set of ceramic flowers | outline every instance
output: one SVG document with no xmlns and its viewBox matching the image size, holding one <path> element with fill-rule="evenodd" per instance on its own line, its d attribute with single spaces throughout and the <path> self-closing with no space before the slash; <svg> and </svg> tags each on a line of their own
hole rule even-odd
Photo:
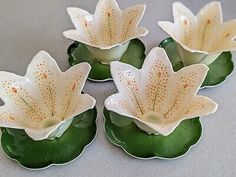
<svg viewBox="0 0 236 177">
<path fill-rule="evenodd" d="M 122 11 L 115 0 L 99 0 L 93 16 L 83 9 L 75 8 L 68 8 L 68 13 L 76 29 L 63 32 L 64 36 L 76 41 L 68 48 L 69 62 L 72 67 L 65 72 L 61 72 L 54 59 L 47 53 L 42 51 L 37 54 L 29 65 L 25 77 L 6 72 L 0 71 L 0 96 L 5 104 L 0 107 L 0 127 L 2 127 L 2 145 L 3 149 L 9 157 L 16 160 L 24 167 L 37 169 L 46 167 L 52 164 L 59 164 L 69 162 L 81 154 L 84 148 L 94 139 L 96 132 L 96 116 L 95 99 L 87 94 L 81 93 L 87 78 L 96 81 L 101 81 L 113 79 L 119 92 L 108 97 L 105 101 L 104 115 L 105 119 L 105 133 L 111 142 L 121 147 L 132 156 L 143 158 L 157 157 L 162 158 L 174 158 L 185 154 L 193 144 L 199 140 L 202 130 L 199 117 L 213 113 L 217 110 L 217 103 L 204 96 L 195 95 L 201 87 L 218 85 L 233 71 L 230 51 L 236 49 L 236 21 L 232 20 L 223 23 L 222 17 L 221 6 L 219 2 L 212 2 L 208 4 L 195 16 L 184 6 L 180 3 L 173 3 L 174 23 L 168 22 L 158 22 L 162 29 L 166 31 L 171 37 L 161 42 L 160 46 L 152 49 L 146 58 L 144 44 L 136 38 L 147 35 L 148 29 L 138 26 L 145 10 L 145 5 L 137 5 Z"/>
</svg>

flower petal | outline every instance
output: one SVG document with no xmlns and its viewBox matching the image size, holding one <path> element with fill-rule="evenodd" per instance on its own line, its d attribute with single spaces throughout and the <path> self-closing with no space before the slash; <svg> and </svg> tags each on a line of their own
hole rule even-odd
<svg viewBox="0 0 236 177">
<path fill-rule="evenodd" d="M 159 133 L 165 136 L 170 134 L 179 124 L 183 120 L 187 118 L 192 118 L 214 112 L 217 108 L 217 104 L 209 99 L 204 97 L 206 101 L 202 100 L 198 100 L 196 94 L 203 82 L 207 74 L 209 68 L 203 64 L 196 64 L 189 66 L 183 68 L 177 72 L 173 71 L 172 66 L 163 48 L 156 48 L 152 49 L 145 59 L 143 66 L 141 70 L 135 68 L 127 64 L 120 62 L 111 62 L 111 74 L 119 92 L 107 98 L 105 102 L 105 107 L 109 110 L 113 111 L 121 115 L 132 118 L 138 127 L 146 132 L 155 134 Z M 184 114 L 195 108 L 201 110 L 188 115 L 195 117 L 186 117 Z M 203 104 L 207 109 L 199 109 Z"/>
<path fill-rule="evenodd" d="M 103 14 L 107 15 L 110 10 L 114 12 L 115 13 L 119 13 L 121 12 L 121 8 L 120 10 L 118 3 L 117 4 L 116 0 L 99 0 L 99 2 L 98 2 L 95 10 L 95 14 L 94 15 L 96 16 L 105 15 Z M 102 13 L 101 11 L 102 8 Z"/>
<path fill-rule="evenodd" d="M 95 46 L 95 44 L 91 44 L 91 42 L 90 38 L 89 38 L 85 35 L 82 34 L 84 33 L 79 33 L 78 31 L 74 30 L 66 30 L 68 31 L 64 31 L 63 34 L 65 37 L 71 39 L 75 41 L 78 41 L 85 44 L 90 45 L 90 44 Z"/>
<path fill-rule="evenodd" d="M 34 127 L 40 121 L 46 118 L 46 115 L 43 108 L 39 106 L 42 102 L 43 103 L 38 90 L 32 83 L 30 79 L 10 73 L 1 71 L 0 74 L 0 95 L 5 104 L 6 108 L 8 108 L 9 112 L 20 117 L 24 117 L 24 121 L 22 118 L 22 123 L 26 123 L 30 124 Z M 20 127 L 24 125 L 19 125 Z"/>
<path fill-rule="evenodd" d="M 123 98 L 123 95 L 119 93 L 109 96 L 105 101 L 105 105 L 106 109 L 117 113 L 123 116 L 134 119 L 135 124 L 140 128 L 146 132 L 155 134 L 159 133 L 163 135 L 167 135 L 173 131 L 178 124 L 179 123 L 168 124 L 168 125 L 155 124 L 147 122 L 146 122 L 140 118 L 140 115 L 137 115 L 137 112 L 135 108 L 127 99 Z M 169 127 L 167 129 L 166 125 L 167 126 Z"/>
<path fill-rule="evenodd" d="M 181 36 L 177 33 L 180 33 L 175 31 L 177 30 L 179 31 L 175 24 L 167 21 L 158 21 L 158 25 L 168 34 L 176 41 L 178 42 L 180 41 L 180 37 L 178 36 Z"/>
<path fill-rule="evenodd" d="M 143 83 L 144 89 L 144 93 L 147 100 L 146 107 L 147 107 L 147 111 L 155 111 L 159 112 L 161 111 L 161 107 L 163 107 L 163 103 L 168 94 L 168 89 L 173 79 L 173 75 L 174 73 L 172 67 L 172 66 L 164 49 L 156 47 L 157 48 L 153 48 L 147 56 L 144 62 L 142 69 L 141 80 Z"/>
<path fill-rule="evenodd" d="M 201 49 L 204 50 L 209 51 L 209 49 L 211 46 L 215 41 L 214 39 L 218 29 L 222 23 L 222 11 L 220 2 L 214 1 L 213 1 L 202 8 L 197 15 L 198 24 L 197 29 L 198 30 L 197 32 L 198 36 L 196 42 L 196 47 L 201 50 Z"/>
<path fill-rule="evenodd" d="M 173 13 L 174 19 L 175 29 L 171 30 L 175 32 L 176 35 L 176 32 L 178 36 L 175 37 L 177 37 L 177 41 L 179 41 L 185 45 L 189 47 L 193 46 L 194 38 L 195 34 L 194 36 L 195 31 L 194 30 L 196 26 L 196 19 L 192 12 L 181 3 L 180 2 L 177 2 L 173 3 Z"/>
<path fill-rule="evenodd" d="M 18 115 L 15 109 L 10 109 L 9 108 L 10 104 L 9 106 L 5 104 L 5 105 L 0 107 L 0 127 L 5 127 L 19 129 L 25 128 L 20 125 L 20 121 L 22 121 L 21 117 L 19 117 L 19 113 Z M 12 111 L 10 113 L 9 109 L 10 110 Z"/>
<path fill-rule="evenodd" d="M 161 28 L 171 36 L 174 40 L 183 45 L 188 47 L 189 48 L 193 47 L 195 40 L 195 36 L 196 30 L 195 32 L 196 24 L 196 19 L 192 12 L 181 3 L 179 2 L 174 2 L 172 6 L 173 9 L 174 23 L 173 23 L 166 21 L 159 21 L 158 24 Z"/>
<path fill-rule="evenodd" d="M 81 95 L 82 88 L 83 88 L 87 77 L 91 68 L 91 66 L 87 63 L 81 63 L 72 67 L 66 71 L 63 75 L 63 81 L 62 85 L 64 86 L 63 89 L 62 93 L 60 96 L 62 101 L 60 106 L 59 106 L 61 114 L 61 118 L 62 120 L 67 119 L 73 115 L 71 114 L 75 112 L 78 114 L 85 109 L 87 110 L 92 108 L 91 105 L 92 104 L 94 108 L 95 102 L 93 98 L 87 95 Z M 88 99 L 83 100 L 82 97 L 86 97 Z M 83 108 L 87 106 L 87 109 Z M 81 110 L 78 108 L 82 107 Z"/>
<path fill-rule="evenodd" d="M 57 111 L 57 101 L 60 100 L 60 94 L 57 94 L 61 92 L 60 88 L 56 87 L 58 85 L 63 85 L 62 81 L 63 79 L 61 72 L 56 62 L 48 53 L 44 51 L 39 51 L 34 57 L 28 67 L 25 77 L 29 79 L 34 87 L 34 90 L 36 90 L 40 93 L 37 95 L 38 101 L 46 116 L 46 117 L 50 117 L 54 115 Z"/>
<path fill-rule="evenodd" d="M 136 37 L 134 36 L 143 36 L 147 34 L 147 29 L 143 28 L 139 29 L 137 28 L 139 23 L 141 19 L 144 14 L 146 7 L 146 5 L 138 5 L 127 8 L 122 14 L 122 16 L 120 21 L 122 21 L 123 25 L 123 26 L 121 29 L 121 36 L 120 34 L 121 40 L 119 41 L 127 41 L 128 39 L 132 39 Z"/>
<path fill-rule="evenodd" d="M 120 23 L 121 11 L 116 1 L 114 0 L 100 0 L 97 5 L 96 8 L 94 16 L 96 23 L 96 27 L 98 31 L 99 29 L 98 35 L 100 38 L 99 40 L 103 46 L 109 46 L 120 42 L 119 40 L 120 36 L 118 35 L 117 34 L 118 29 L 120 29 Z"/>
<path fill-rule="evenodd" d="M 139 38 L 141 36 L 146 36 L 144 35 L 148 34 L 148 30 L 144 27 L 138 27 L 136 31 L 136 33 L 134 33 L 134 35 L 130 38 L 132 39 Z"/>
<path fill-rule="evenodd" d="M 88 19 L 89 21 L 89 22 L 93 20 L 92 15 L 88 12 L 82 9 L 74 7 L 69 7 L 68 9 L 67 7 L 67 12 L 70 17 L 73 24 L 78 32 L 82 33 L 86 31 L 86 23 L 85 23 Z"/>
<path fill-rule="evenodd" d="M 222 50 L 227 51 L 236 50 L 236 40 L 235 42 L 236 34 L 236 20 L 231 20 L 223 23 L 215 36 L 214 42 L 212 44 L 211 48 L 208 50 L 214 51 L 214 50 L 218 51 Z"/>
<path fill-rule="evenodd" d="M 105 105 L 106 109 L 117 113 L 124 116 L 132 118 L 136 118 L 138 119 L 136 114 L 137 114 L 136 108 L 125 99 L 122 94 L 118 93 L 110 96 L 105 100 Z"/>
<path fill-rule="evenodd" d="M 76 30 L 68 30 L 63 33 L 65 37 L 84 43 L 90 46 L 102 49 L 110 49 L 118 45 L 124 44 L 130 40 L 141 36 L 145 36 L 149 31 L 145 28 L 137 26 L 142 17 L 145 10 L 145 5 L 140 5 L 134 6 L 122 11 L 115 0 L 100 0 L 97 5 L 94 16 L 90 14 L 86 11 L 78 8 L 68 8 L 68 13 L 70 16 L 72 21 L 76 28 Z"/>
<path fill-rule="evenodd" d="M 70 100 L 69 104 L 65 104 L 66 107 L 63 107 L 62 112 L 62 116 L 63 120 L 67 120 L 72 118 L 90 109 L 94 108 L 95 104 L 96 104 L 96 100 L 94 98 L 87 94 L 76 94 L 73 99 Z"/>
<path fill-rule="evenodd" d="M 168 95 L 166 98 L 165 104 L 163 106 L 164 110 L 162 110 L 166 121 L 166 123 L 173 122 L 177 117 L 177 116 L 182 109 L 188 105 L 189 101 L 194 98 L 194 97 L 199 89 L 205 78 L 207 74 L 208 69 L 209 70 L 207 66 L 203 64 L 194 64 L 196 65 L 191 65 L 187 67 L 182 68 L 182 69 L 175 73 L 175 75 L 172 81 L 172 87 L 171 85 L 172 90 L 170 90 Z"/>
<path fill-rule="evenodd" d="M 223 52 L 223 51 L 236 50 L 236 43 L 232 40 L 236 37 L 234 29 L 234 24 L 233 20 L 227 24 L 223 23 L 222 11 L 220 2 L 216 1 L 213 1 L 202 8 L 196 16 L 193 15 L 191 11 L 182 4 L 178 2 L 173 3 L 174 24 L 170 22 L 164 21 L 158 22 L 159 26 L 171 36 L 186 52 L 185 54 L 189 53 L 192 57 L 196 57 L 199 59 L 195 53 L 195 52 L 207 55 L 212 55 L 212 60 L 217 58 L 215 54 Z M 184 51 L 179 51 L 180 55 L 185 55 L 180 53 Z M 199 63 L 197 60 L 195 63 Z M 182 56 L 184 58 L 188 58 L 186 57 Z"/>
<path fill-rule="evenodd" d="M 186 106 L 181 116 L 182 117 L 185 119 L 194 118 L 192 117 L 202 116 L 209 115 L 207 114 L 213 113 L 217 110 L 218 104 L 216 103 L 210 99 L 206 97 L 202 96 L 197 96 L 193 98 L 191 102 L 187 105 Z"/>
<path fill-rule="evenodd" d="M 77 30 L 70 30 L 66 31 L 63 33 L 65 37 L 78 41 L 88 44 L 90 43 L 94 45 L 96 45 L 98 42 L 97 35 L 96 33 L 97 29 L 94 19 L 93 15 L 90 14 L 86 11 L 82 9 L 73 7 L 67 8 L 67 10 L 72 22 L 74 25 L 76 29 Z"/>
<path fill-rule="evenodd" d="M 140 73 L 138 69 L 130 65 L 123 63 L 115 61 L 116 62 L 111 62 L 111 74 L 113 78 L 118 90 L 122 93 L 123 97 L 130 101 L 134 106 L 137 113 L 135 114 L 140 115 L 142 115 L 144 111 L 144 103 L 140 100 L 144 100 L 141 97 L 141 89 L 140 91 L 141 80 Z"/>
<path fill-rule="evenodd" d="M 94 107 L 96 101 L 92 97 L 86 94 L 80 94 L 84 85 L 91 67 L 88 63 L 82 63 L 72 67 L 65 72 L 61 72 L 55 60 L 45 51 L 40 51 L 33 59 L 29 65 L 25 77 L 6 72 L 0 72 L 0 95 L 5 104 L 0 107 L 0 126 L 4 127 L 24 129 L 29 136 L 35 140 L 40 140 L 48 138 L 52 135 L 56 137 L 61 136 L 63 132 L 67 129 L 73 119 L 74 116 Z"/>
<path fill-rule="evenodd" d="M 64 72 L 63 77 L 65 82 L 68 82 L 64 84 L 66 85 L 64 86 L 71 84 L 76 84 L 76 90 L 79 94 L 81 92 L 85 84 L 87 78 L 91 69 L 91 67 L 87 62 L 83 62 L 83 63 L 78 64 L 71 67 L 66 71 Z M 75 89 L 74 87 L 73 89 Z M 72 87 L 71 88 L 72 90 Z"/>
<path fill-rule="evenodd" d="M 28 85 L 31 83 L 23 77 L 15 74 L 3 71 L 0 71 L 0 94 L 1 98 L 5 103 L 7 102 L 16 103 L 11 99 L 10 98 L 14 96 L 14 94 L 18 92 L 18 88 L 25 84 Z"/>
</svg>

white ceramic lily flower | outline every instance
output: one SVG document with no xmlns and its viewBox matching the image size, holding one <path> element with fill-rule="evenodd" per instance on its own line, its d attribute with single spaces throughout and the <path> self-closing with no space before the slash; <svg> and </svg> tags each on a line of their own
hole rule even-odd
<svg viewBox="0 0 236 177">
<path fill-rule="evenodd" d="M 86 63 L 79 64 L 72 67 L 65 72 L 61 72 L 56 62 L 48 53 L 41 50 L 33 59 L 29 65 L 25 76 L 19 76 L 12 73 L 1 71 L 0 74 L 0 96 L 5 104 L 0 107 L 0 127 L 4 127 L 18 129 L 24 129 L 28 136 L 35 140 L 52 139 L 56 137 L 60 137 L 70 125 L 73 119 L 73 117 L 82 113 L 89 109 L 93 108 L 95 104 L 95 99 L 87 94 L 81 94 L 81 91 L 84 85 L 91 67 Z"/>
<path fill-rule="evenodd" d="M 202 63 L 208 65 L 215 61 L 216 59 L 222 52 L 227 51 L 236 50 L 236 41 L 234 40 L 236 36 L 236 20 L 231 20 L 223 23 L 222 11 L 220 2 L 214 1 L 202 8 L 196 16 L 187 8 L 182 4 L 178 2 L 173 3 L 173 9 L 174 23 L 163 21 L 158 22 L 159 26 L 166 32 L 178 43 L 177 48 L 178 52 L 183 60 L 184 65 L 188 65 L 198 63 Z"/>
<path fill-rule="evenodd" d="M 208 71 L 208 67 L 203 64 L 197 64 L 185 67 L 177 72 L 173 71 L 171 64 L 163 48 L 153 48 L 144 61 L 142 69 L 137 69 L 132 66 L 117 61 L 111 62 L 111 73 L 115 83 L 119 92 L 116 94 L 112 95 L 105 100 L 105 108 L 124 116 L 132 118 L 139 128 L 147 132 L 148 133 L 159 134 L 166 136 L 170 134 L 179 124 L 183 120 L 214 113 L 217 109 L 217 103 L 204 96 L 197 96 L 196 94 L 200 87 Z"/>
<path fill-rule="evenodd" d="M 95 14 L 93 15 L 82 9 L 73 7 L 67 9 L 69 15 L 76 29 L 74 30 L 68 30 L 63 33 L 65 37 L 86 44 L 88 48 L 95 58 L 106 64 L 113 60 L 119 60 L 126 50 L 127 50 L 130 40 L 141 36 L 145 36 L 148 32 L 147 28 L 137 27 L 145 11 L 146 5 L 137 5 L 130 7 L 123 11 L 119 7 L 115 0 L 99 0 L 99 1 L 96 7 Z"/>
</svg>

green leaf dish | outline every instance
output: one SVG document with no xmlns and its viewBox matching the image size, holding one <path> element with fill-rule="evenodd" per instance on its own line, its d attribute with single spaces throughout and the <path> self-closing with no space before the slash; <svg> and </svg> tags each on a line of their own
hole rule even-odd
<svg viewBox="0 0 236 177">
<path fill-rule="evenodd" d="M 47 140 L 35 141 L 26 134 L 24 130 L 15 129 L 7 128 L 2 128 L 2 136 L 1 141 L 3 149 L 7 156 L 16 161 L 21 165 L 26 168 L 31 169 L 40 169 L 48 167 L 52 165 L 64 164 L 69 162 L 75 159 L 80 155 L 81 155 L 86 146 L 87 146 L 92 142 L 95 137 L 97 128 L 96 125 L 97 110 L 95 108 L 87 111 L 75 117 L 74 118 L 72 123 L 62 136 L 53 140 Z"/>
<path fill-rule="evenodd" d="M 199 118 L 184 120 L 170 135 L 166 136 L 149 134 L 143 131 L 139 128 L 136 125 L 131 119 L 113 112 L 109 111 L 104 108 L 105 126 L 105 132 L 108 139 L 115 145 L 120 147 L 128 154 L 134 157 L 145 159 L 154 158 L 167 159 L 171 159 L 176 158 L 182 156 L 187 153 L 192 146 L 197 143 L 201 136 L 202 132 L 202 127 Z"/>
<path fill-rule="evenodd" d="M 71 45 L 70 45 L 67 52 L 69 57 L 68 61 L 70 66 L 72 66 L 82 62 L 88 62 L 91 66 L 92 68 L 88 77 L 88 79 L 92 80 L 93 81 L 103 81 L 112 80 L 111 74 L 110 71 L 110 67 L 109 65 L 100 63 L 99 61 L 94 58 L 87 48 L 85 44 L 79 42 L 75 42 Z M 129 64 L 137 68 L 141 68 L 144 60 L 145 58 L 145 47 L 141 40 L 137 39 L 132 39 L 134 40 L 131 40 L 127 50 L 126 51 L 122 56 L 120 60 L 121 62 Z"/>
</svg>

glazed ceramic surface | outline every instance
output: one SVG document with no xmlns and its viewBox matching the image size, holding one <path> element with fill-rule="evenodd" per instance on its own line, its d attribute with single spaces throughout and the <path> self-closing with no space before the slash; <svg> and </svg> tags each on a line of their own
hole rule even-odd
<svg viewBox="0 0 236 177">
<path fill-rule="evenodd" d="M 71 124 L 73 120 L 73 117 L 93 108 L 95 105 L 95 99 L 86 94 L 81 94 L 82 89 L 91 67 L 86 63 L 82 63 L 72 67 L 65 72 L 61 72 L 55 61 L 48 53 L 41 51 L 33 59 L 29 65 L 25 76 L 19 76 L 12 73 L 1 71 L 0 74 L 0 96 L 5 104 L 0 107 L 0 127 L 3 127 L 15 129 L 23 129 L 29 137 L 35 140 L 53 139 L 62 135 Z"/>
<path fill-rule="evenodd" d="M 61 137 L 53 140 L 47 140 L 35 141 L 32 139 L 22 130 L 7 128 L 2 128 L 2 135 L 1 142 L 3 149 L 8 156 L 12 159 L 17 161 L 21 166 L 31 169 L 40 169 L 48 167 L 51 165 L 56 165 L 68 163 L 76 158 L 81 155 L 85 147 L 92 142 L 96 134 L 97 127 L 96 126 L 96 121 L 97 113 L 96 108 L 86 111 L 74 117 L 73 121 L 69 127 Z"/>
<path fill-rule="evenodd" d="M 67 10 L 76 29 L 74 30 L 68 30 L 63 33 L 65 37 L 82 43 L 86 45 L 87 49 L 91 52 L 94 57 L 101 62 L 107 64 L 111 61 L 115 60 L 119 60 L 126 50 L 127 50 L 130 40 L 137 38 L 141 36 L 145 36 L 148 32 L 146 28 L 138 27 L 138 25 L 144 13 L 146 6 L 144 5 L 137 5 L 130 7 L 123 11 L 119 7 L 115 0 L 99 0 L 99 1 L 96 7 L 95 14 L 93 15 L 82 9 L 73 7 L 67 9 Z"/>
<path fill-rule="evenodd" d="M 209 69 L 209 70 L 205 79 L 201 87 L 202 88 L 209 87 L 213 87 L 218 85 L 222 83 L 229 76 L 230 76 L 233 71 L 234 67 L 233 61 L 231 60 L 233 55 L 229 52 L 223 52 L 212 64 L 208 65 Z M 164 40 L 158 45 L 163 48 L 164 48 L 170 60 L 173 67 L 174 71 L 177 71 L 184 67 L 181 57 L 178 53 L 176 48 L 178 44 L 171 38 L 168 38 Z"/>
<path fill-rule="evenodd" d="M 202 8 L 196 16 L 187 8 L 182 4 L 178 2 L 173 3 L 173 7 L 174 23 L 163 21 L 158 22 L 159 26 L 171 36 L 177 43 L 177 50 L 185 66 L 197 63 L 201 63 L 209 65 L 215 61 L 219 57 L 221 53 L 229 51 L 236 50 L 236 44 L 235 40 L 236 34 L 236 20 L 231 20 L 223 23 L 222 11 L 220 2 L 214 1 Z"/>
<path fill-rule="evenodd" d="M 202 135 L 199 142 L 190 149 L 187 154 L 180 158 L 175 160 L 161 160 L 157 159 L 149 160 L 139 160 L 128 156 L 121 148 L 111 144 L 104 134 L 102 113 L 104 105 L 104 100 L 109 96 L 117 91 L 112 81 L 100 83 L 87 81 L 83 90 L 92 96 L 97 100 L 96 105 L 99 113 L 97 119 L 97 123 L 98 129 L 96 138 L 93 143 L 86 148 L 80 157 L 68 165 L 58 166 L 53 166 L 45 170 L 39 171 L 32 171 L 26 170 L 6 157 L 4 152 L 0 149 L 0 176 L 3 177 L 110 177 L 235 177 L 236 171 L 235 164 L 236 166 L 236 120 L 235 111 L 236 101 L 236 72 L 233 72 L 220 87 L 199 90 L 198 94 L 202 94 L 218 102 L 219 107 L 216 113 L 200 119 L 203 127 Z M 61 34 L 65 30 L 74 28 L 66 12 L 66 7 L 72 6 L 82 8 L 93 14 L 97 1 L 98 0 L 0 0 L 0 34 L 1 38 L 0 47 L 0 70 L 13 72 L 19 75 L 24 75 L 28 64 L 34 55 L 41 49 L 47 50 L 56 60 L 61 70 L 64 71 L 68 68 L 66 50 L 74 41 L 67 39 Z M 147 7 L 146 11 L 141 21 L 140 26 L 146 27 L 149 31 L 148 35 L 141 38 L 146 47 L 148 53 L 152 47 L 156 46 L 164 39 L 168 37 L 155 22 L 162 20 L 167 20 L 173 22 L 171 7 L 172 0 L 116 0 L 122 10 L 133 5 L 141 3 L 146 3 Z M 224 21 L 236 18 L 236 0 L 220 0 L 223 8 Z M 180 1 L 195 13 L 210 0 L 182 0 Z M 133 150 L 140 150 L 151 149 L 153 144 L 141 143 L 134 133 L 132 143 L 140 143 L 142 147 L 133 146 Z M 186 136 L 200 131 L 191 126 L 186 132 L 181 134 Z M 172 150 L 177 150 L 178 142 L 184 138 L 180 135 L 176 140 Z M 141 130 L 133 122 L 133 125 L 147 136 L 148 134 Z M 236 53 L 232 51 L 232 60 L 236 61 L 234 57 Z M 121 129 L 124 135 L 124 139 L 128 139 L 126 133 Z M 183 121 L 175 130 L 171 135 L 186 121 Z M 152 148 L 158 151 L 160 146 Z M 160 144 L 167 151 L 171 151 Z M 113 138 L 117 138 L 116 133 Z M 190 119 L 191 122 L 196 119 Z M 184 130 L 184 126 L 180 129 Z"/>
<path fill-rule="evenodd" d="M 205 78 L 208 70 L 208 67 L 202 64 L 197 64 L 186 67 L 176 72 L 173 71 L 172 66 L 163 48 L 156 48 L 152 49 L 146 58 L 142 67 L 140 70 L 130 65 L 115 61 L 111 63 L 111 70 L 112 76 L 119 92 L 109 97 L 105 101 L 105 107 L 109 110 L 132 119 L 138 127 L 148 133 L 159 134 L 166 136 L 173 132 L 176 127 L 184 120 L 213 113 L 217 110 L 217 104 L 208 98 L 203 96 L 197 96 L 196 94 Z"/>
<path fill-rule="evenodd" d="M 201 124 L 198 118 L 184 120 L 171 134 L 167 136 L 148 134 L 140 129 L 129 117 L 123 116 L 111 111 L 104 109 L 105 123 L 105 129 L 106 135 L 111 142 L 116 145 L 120 147 L 131 156 L 144 159 L 156 158 L 167 159 L 171 159 L 179 157 L 183 155 L 189 151 L 190 147 L 197 143 L 200 138 L 202 133 L 202 129 Z"/>
<path fill-rule="evenodd" d="M 88 50 L 85 44 L 80 43 L 78 42 L 74 42 L 69 48 L 67 52 L 69 57 L 69 62 L 70 66 L 72 66 L 82 62 L 89 62 L 89 63 L 92 67 L 90 72 L 88 78 L 93 81 L 105 81 L 110 80 L 112 79 L 110 71 L 110 67 L 109 65 L 105 65 L 101 63 L 93 57 L 93 55 Z M 128 48 L 124 54 L 122 56 L 120 60 L 121 62 L 130 64 L 137 68 L 141 68 L 142 65 L 145 58 L 145 47 L 143 43 L 138 39 L 134 39 L 130 41 Z"/>
</svg>

